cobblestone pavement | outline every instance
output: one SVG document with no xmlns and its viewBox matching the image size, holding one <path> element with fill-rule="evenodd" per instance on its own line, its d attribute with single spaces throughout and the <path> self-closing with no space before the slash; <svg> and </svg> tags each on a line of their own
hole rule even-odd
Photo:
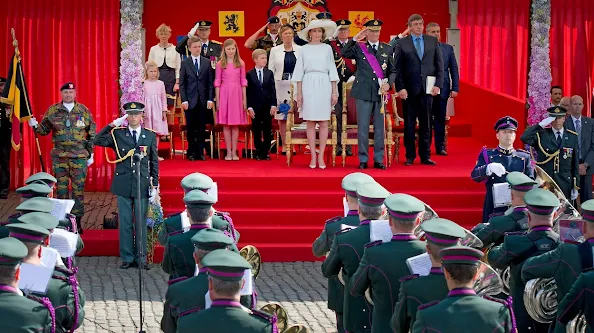
<svg viewBox="0 0 594 333">
<path fill-rule="evenodd" d="M 95 333 L 111 332 L 120 333 L 133 333 L 139 331 L 140 313 L 138 298 L 138 269 L 118 270 L 119 259 L 115 257 L 80 257 L 78 277 L 86 296 L 86 316 L 82 327 L 76 332 Z M 291 323 L 304 323 L 310 328 L 310 332 L 336 332 L 334 313 L 326 308 L 326 280 L 322 277 L 319 262 L 297 262 L 295 263 L 264 263 L 256 284 L 259 295 L 258 308 L 265 303 L 273 301 L 278 302 L 286 308 Z M 144 286 L 142 290 L 144 319 L 143 330 L 148 333 L 160 332 L 160 320 L 162 316 L 164 297 L 167 287 L 167 276 L 158 265 L 154 265 L 148 272 L 144 271 Z"/>
</svg>

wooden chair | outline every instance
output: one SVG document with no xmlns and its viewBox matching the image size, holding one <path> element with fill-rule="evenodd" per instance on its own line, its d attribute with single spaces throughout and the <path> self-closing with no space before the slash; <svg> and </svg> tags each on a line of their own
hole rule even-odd
<svg viewBox="0 0 594 333">
<path fill-rule="evenodd" d="M 253 143 L 252 120 L 249 115 L 246 115 L 249 124 L 243 125 L 239 125 L 239 131 L 244 134 L 244 140 L 239 139 L 238 142 L 244 142 L 244 147 L 247 151 L 249 145 L 250 154 L 249 158 L 253 158 Z M 212 133 L 214 133 L 216 138 L 218 153 L 218 159 L 221 159 L 221 145 L 220 147 L 221 139 L 221 135 L 223 132 L 224 125 L 216 123 L 216 112 L 214 109 L 213 112 L 214 126 L 212 126 L 211 137 L 212 139 Z M 212 159 L 213 145 L 211 141 L 211 157 Z M 246 158 L 248 158 L 247 153 L 246 154 Z"/>
</svg>

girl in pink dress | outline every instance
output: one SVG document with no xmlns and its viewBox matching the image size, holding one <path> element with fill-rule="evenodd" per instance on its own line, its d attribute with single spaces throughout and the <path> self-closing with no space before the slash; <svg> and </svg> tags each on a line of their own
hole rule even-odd
<svg viewBox="0 0 594 333">
<path fill-rule="evenodd" d="M 158 65 L 153 61 L 148 61 L 145 66 L 145 80 L 143 85 L 144 101 L 145 106 L 144 113 L 144 127 L 154 130 L 157 134 L 157 137 L 168 135 L 168 127 L 166 119 L 167 109 L 166 91 L 163 81 L 158 80 L 159 76 L 159 72 Z M 163 160 L 160 156 L 158 160 Z"/>
<path fill-rule="evenodd" d="M 247 110 L 246 89 L 247 83 L 245 71 L 245 64 L 240 58 L 236 42 L 232 39 L 227 39 L 223 45 L 223 52 L 216 65 L 216 74 L 214 83 L 216 95 L 216 115 L 218 124 L 224 125 L 223 130 L 224 138 L 227 149 L 227 154 L 224 160 L 239 160 L 237 153 L 237 147 L 239 132 L 238 125 L 248 124 L 246 110 Z"/>
</svg>

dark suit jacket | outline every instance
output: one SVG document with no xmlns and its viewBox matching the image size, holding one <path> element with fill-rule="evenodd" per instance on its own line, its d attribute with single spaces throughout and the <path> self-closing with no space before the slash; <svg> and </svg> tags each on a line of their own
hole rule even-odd
<svg viewBox="0 0 594 333">
<path fill-rule="evenodd" d="M 221 54 L 222 50 L 222 44 L 217 41 L 209 40 L 206 54 L 201 52 L 201 56 L 205 57 L 210 60 L 210 56 L 216 57 L 218 59 Z M 191 55 L 187 47 L 187 42 L 190 38 L 186 35 L 179 41 L 176 47 L 176 51 L 183 56 L 190 57 Z"/>
<path fill-rule="evenodd" d="M 200 68 L 199 75 L 196 74 L 195 67 L 191 56 L 182 62 L 180 71 L 179 84 L 181 98 L 182 102 L 188 102 L 190 109 L 195 108 L 198 103 L 205 107 L 208 100 L 209 101 L 214 101 L 215 94 L 214 91 L 214 78 L 210 76 L 214 73 L 212 71 L 211 62 L 206 57 L 200 57 Z"/>
<path fill-rule="evenodd" d="M 594 137 L 593 133 L 594 129 L 594 119 L 589 117 L 581 116 L 581 145 L 583 160 L 586 163 L 588 163 L 589 167 L 587 170 L 587 174 L 592 175 L 594 170 Z M 566 129 L 576 132 L 575 127 L 572 116 L 568 115 L 565 122 L 564 126 Z"/>
<path fill-rule="evenodd" d="M 442 99 L 448 99 L 451 91 L 459 92 L 459 74 L 458 67 L 453 47 L 451 45 L 444 43 L 439 43 L 439 47 L 441 51 L 444 69 L 443 70 L 443 86 L 440 94 Z M 450 86 L 450 75 L 451 77 L 451 89 Z"/>
<path fill-rule="evenodd" d="M 395 46 L 394 57 L 396 75 L 395 84 L 397 92 L 405 88 L 409 96 L 413 96 L 421 94 L 425 94 L 427 76 L 436 76 L 435 86 L 443 89 L 444 76 L 442 55 L 438 48 L 438 40 L 434 37 L 423 34 L 424 48 L 423 58 L 420 60 L 418 55 L 411 36 L 399 39 Z"/>
<path fill-rule="evenodd" d="M 255 68 L 247 72 L 246 78 L 248 83 L 246 91 L 247 103 L 248 108 L 252 108 L 256 111 L 263 109 L 270 110 L 270 106 L 276 106 L 277 102 L 275 84 L 274 75 L 272 71 L 266 68 L 263 69 L 263 83 L 261 86 L 258 78 L 256 69 Z"/>
</svg>

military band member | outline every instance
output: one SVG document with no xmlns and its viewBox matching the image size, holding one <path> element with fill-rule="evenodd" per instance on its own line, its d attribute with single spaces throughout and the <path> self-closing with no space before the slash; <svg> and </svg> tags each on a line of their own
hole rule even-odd
<svg viewBox="0 0 594 333">
<path fill-rule="evenodd" d="M 520 330 L 516 331 L 514 320 L 514 311 L 509 307 L 509 303 L 488 297 L 482 298 L 477 295 L 473 288 L 474 282 L 479 276 L 480 260 L 484 254 L 479 250 L 464 246 L 454 246 L 443 249 L 439 252 L 442 259 L 443 268 L 448 287 L 450 291 L 444 300 L 426 304 L 419 307 L 413 328 L 411 333 L 417 333 L 433 331 L 443 333 L 498 332 L 527 332 Z"/>
<path fill-rule="evenodd" d="M 472 231 L 483 243 L 483 250 L 493 245 L 497 245 L 501 244 L 506 233 L 513 232 L 524 231 L 528 229 L 528 215 L 524 200 L 525 194 L 537 185 L 536 181 L 521 172 L 514 171 L 507 174 L 506 179 L 510 186 L 512 199 L 511 206 L 503 215 L 493 217 L 486 223 L 477 225 Z"/>
<path fill-rule="evenodd" d="M 23 243 L 16 239 L 11 237 L 0 239 L 0 314 L 2 322 L 2 332 L 30 332 L 53 333 L 53 325 L 52 316 L 48 308 L 42 303 L 44 300 L 37 298 L 34 300 L 24 297 L 19 287 L 20 274 L 21 270 L 20 266 L 22 259 L 26 257 L 28 253 L 28 249 Z M 49 300 L 45 299 L 48 304 L 51 307 Z"/>
<path fill-rule="evenodd" d="M 280 18 L 273 16 L 268 18 L 267 23 L 255 33 L 247 39 L 244 45 L 247 48 L 252 50 L 259 49 L 263 49 L 267 52 L 267 56 L 271 55 L 270 54 L 270 49 L 275 46 L 281 45 L 283 43 L 279 35 L 279 30 L 281 26 Z M 262 33 L 266 31 L 268 28 L 268 33 L 264 36 L 258 36 Z"/>
<path fill-rule="evenodd" d="M 538 124 L 527 128 L 521 137 L 522 141 L 535 149 L 537 153 L 537 164 L 551 177 L 564 193 L 565 197 L 571 200 L 575 200 L 578 196 L 577 185 L 579 181 L 579 163 L 578 136 L 576 132 L 564 128 L 565 117 L 567 111 L 561 107 L 552 107 L 548 109 L 549 117 L 544 119 Z"/>
<path fill-rule="evenodd" d="M 528 209 L 529 229 L 527 233 L 522 232 L 506 234 L 502 244 L 494 247 L 489 251 L 487 256 L 489 264 L 494 268 L 503 269 L 510 267 L 510 295 L 513 299 L 513 308 L 517 322 L 518 332 L 546 332 L 549 326 L 537 323 L 527 314 L 523 299 L 525 285 L 521 276 L 523 267 L 527 259 L 555 249 L 559 244 L 559 235 L 552 230 L 555 210 L 560 206 L 559 199 L 551 192 L 545 189 L 535 188 L 526 193 L 524 200 Z"/>
<path fill-rule="evenodd" d="M 258 310 L 244 308 L 240 302 L 240 290 L 245 282 L 243 279 L 244 271 L 251 268 L 250 264 L 240 255 L 226 250 L 214 250 L 204 257 L 201 262 L 208 272 L 208 290 L 212 305 L 207 309 L 189 314 L 179 318 L 177 333 L 196 333 L 200 332 L 209 333 L 213 332 L 222 333 L 269 333 L 278 332 L 275 319 L 273 316 Z"/>
<path fill-rule="evenodd" d="M 592 268 L 586 270 L 581 274 L 573 285 L 568 293 L 558 306 L 557 313 L 557 320 L 558 326 L 565 326 L 581 312 L 584 316 L 587 324 L 586 332 L 590 333 L 594 332 L 594 269 Z"/>
<path fill-rule="evenodd" d="M 363 255 L 365 246 L 370 241 L 370 221 L 379 219 L 383 213 L 382 205 L 384 201 L 390 194 L 384 187 L 374 182 L 368 182 L 357 185 L 357 193 L 359 204 L 359 226 L 354 229 L 345 229 L 337 233 L 332 244 L 330 252 L 322 265 L 322 272 L 325 278 L 335 277 L 341 273 L 345 286 L 348 286 L 351 279 L 359 267 L 360 259 Z M 345 290 L 344 296 L 343 321 L 345 331 L 354 333 L 365 332 L 371 332 L 373 306 L 366 301 L 364 296 L 354 296 Z"/>
<path fill-rule="evenodd" d="M 483 217 L 482 222 L 487 222 L 494 215 L 502 215 L 505 211 L 507 207 L 494 208 L 493 195 L 493 185 L 506 182 L 505 175 L 508 172 L 518 171 L 524 173 L 530 178 L 534 178 L 534 169 L 531 164 L 530 154 L 522 150 L 516 150 L 513 145 L 515 140 L 518 124 L 517 120 L 508 116 L 499 119 L 495 124 L 494 128 L 499 143 L 497 148 L 489 149 L 485 147 L 480 152 L 475 166 L 471 172 L 471 178 L 477 182 L 485 182 L 486 192 L 483 210 Z"/>
<path fill-rule="evenodd" d="M 94 161 L 94 142 L 96 127 L 92 114 L 86 106 L 75 101 L 76 95 L 75 85 L 69 82 L 60 87 L 62 101 L 53 105 L 47 110 L 40 123 L 33 116 L 29 121 L 29 125 L 34 128 L 35 132 L 43 136 L 48 135 L 51 131 L 54 147 L 51 152 L 54 175 L 57 179 L 57 199 L 74 199 L 75 203 L 71 213 L 76 216 L 79 233 L 82 233 L 81 219 L 84 214 L 84 188 L 88 168 Z M 72 194 L 68 186 L 72 184 Z"/>
<path fill-rule="evenodd" d="M 212 40 L 208 40 L 211 32 L 212 21 L 202 20 L 195 23 L 195 25 L 189 33 L 185 36 L 177 43 L 176 50 L 179 53 L 183 56 L 189 57 L 190 53 L 187 44 L 188 39 L 196 34 L 200 38 L 202 45 L 201 56 L 205 57 L 216 63 L 216 61 L 221 54 L 222 50 L 222 43 L 218 41 Z"/>
<path fill-rule="evenodd" d="M 466 234 L 464 229 L 454 222 L 440 218 L 435 218 L 426 221 L 420 224 L 420 228 L 424 231 L 427 242 L 426 249 L 432 265 L 428 276 L 421 276 L 415 274 L 404 277 L 400 280 L 400 289 L 398 297 L 398 302 L 394 308 L 394 312 L 390 321 L 390 327 L 395 332 L 409 332 L 415 322 L 418 306 L 435 301 L 439 301 L 447 297 L 449 290 L 443 273 L 441 259 L 439 255 L 439 250 L 453 246 L 457 246 L 461 238 L 465 237 Z"/>
<path fill-rule="evenodd" d="M 363 256 L 357 270 L 349 280 L 348 289 L 352 296 L 364 296 L 367 289 L 370 288 L 372 297 L 374 303 L 371 332 L 379 333 L 390 331 L 389 323 L 393 313 L 400 287 L 400 278 L 411 274 L 406 264 L 406 259 L 421 254 L 425 252 L 425 244 L 417 239 L 413 232 L 415 228 L 419 223 L 425 210 L 425 204 L 416 198 L 406 194 L 391 194 L 384 202 L 389 214 L 389 224 L 393 235 L 390 242 L 384 243 L 380 240 L 366 244 Z"/>
<path fill-rule="evenodd" d="M 9 105 L 0 102 L 0 199 L 7 199 L 9 190 L 10 180 L 10 169 L 11 139 L 12 134 L 11 109 Z M 2 96 L 6 82 L 6 77 L 0 77 L 0 96 Z"/>
<path fill-rule="evenodd" d="M 140 123 L 144 109 L 144 104 L 137 102 L 130 102 L 123 105 L 125 115 L 115 120 L 100 131 L 95 140 L 95 145 L 113 149 L 118 160 L 110 162 L 116 164 L 114 177 L 111 188 L 111 192 L 116 195 L 118 204 L 120 256 L 122 262 L 120 269 L 126 269 L 139 266 L 145 269 L 150 269 L 146 262 L 146 220 L 149 200 L 153 201 L 158 190 L 159 180 L 159 165 L 157 151 L 157 140 L 156 133 L 149 129 L 141 127 Z M 134 221 L 138 215 L 138 210 L 140 210 L 141 221 L 137 221 L 143 230 L 136 230 L 136 238 L 133 234 L 133 230 L 136 229 Z M 140 192 L 138 186 L 136 162 L 140 164 Z M 142 246 L 143 257 L 139 259 L 137 253 L 138 246 Z M 133 161 L 135 154 L 139 154 L 142 159 L 138 162 Z M 129 122 L 127 127 L 121 127 L 125 119 Z M 138 198 L 138 190 L 141 194 Z M 139 234 L 145 235 L 141 238 Z"/>
</svg>

